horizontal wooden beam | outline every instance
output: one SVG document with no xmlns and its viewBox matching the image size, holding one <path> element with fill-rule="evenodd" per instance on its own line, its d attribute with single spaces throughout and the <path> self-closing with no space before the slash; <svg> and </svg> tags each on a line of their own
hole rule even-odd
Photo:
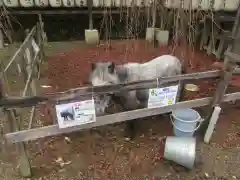
<svg viewBox="0 0 240 180">
<path fill-rule="evenodd" d="M 117 123 L 129 120 L 140 118 L 156 115 L 165 113 L 170 112 L 175 109 L 184 108 L 192 108 L 204 106 L 209 105 L 213 98 L 211 97 L 206 97 L 208 98 L 204 98 L 193 100 L 181 102 L 171 105 L 165 107 L 149 108 L 135 110 L 108 115 L 97 117 L 97 119 L 95 123 L 87 124 L 79 126 L 69 128 L 61 129 L 56 125 L 46 126 L 44 127 L 27 130 L 20 131 L 6 134 L 5 138 L 8 143 L 14 143 L 18 142 L 34 140 L 45 137 L 68 133 L 84 129 L 88 129 L 91 128 L 110 124 Z M 238 93 L 227 94 L 224 96 L 223 101 L 227 102 L 228 101 L 232 101 L 238 99 L 240 99 L 240 92 L 236 92 Z"/>
<path fill-rule="evenodd" d="M 178 76 L 166 77 L 162 77 L 162 78 L 143 81 L 134 82 L 123 84 L 112 85 L 102 86 L 94 86 L 82 87 L 68 90 L 63 92 L 49 93 L 40 97 L 39 96 L 35 97 L 9 97 L 0 99 L 0 106 L 5 107 L 11 108 L 12 107 L 27 107 L 48 101 L 52 101 L 54 104 L 57 100 L 57 102 L 62 102 L 60 101 L 67 102 L 73 100 L 81 96 L 88 96 L 93 94 L 91 93 L 99 94 L 103 94 L 122 91 L 123 90 L 128 90 L 128 91 L 132 90 L 141 89 L 154 88 L 158 86 L 167 85 L 178 81 L 207 78 L 215 78 L 219 77 L 220 73 L 220 70 L 216 70 L 214 71 L 200 72 L 196 73 L 180 75 Z"/>
<path fill-rule="evenodd" d="M 211 71 L 201 72 L 180 75 L 168 77 L 163 77 L 156 79 L 146 80 L 142 81 L 138 81 L 129 83 L 113 85 L 100 86 L 96 86 L 92 87 L 93 86 L 83 87 L 77 88 L 62 92 L 52 93 L 46 94 L 47 97 L 50 98 L 56 99 L 58 101 L 65 100 L 73 98 L 80 96 L 91 95 L 92 93 L 99 94 L 103 94 L 122 91 L 129 91 L 134 90 L 145 89 L 154 88 L 162 86 L 168 86 L 179 81 L 182 81 L 193 80 L 211 78 L 215 78 L 219 77 L 220 73 L 220 70 L 215 70 Z"/>
<path fill-rule="evenodd" d="M 179 81 L 185 81 L 202 79 L 213 78 L 218 78 L 220 75 L 221 70 L 214 70 L 210 71 L 200 72 L 180 75 L 168 77 L 161 77 L 161 78 L 142 81 L 138 81 L 129 83 L 113 85 L 102 86 L 98 86 L 92 87 L 92 86 L 76 88 L 61 92 L 52 93 L 48 93 L 45 97 L 47 97 L 51 99 L 55 99 L 57 101 L 65 100 L 73 98 L 80 96 L 88 95 L 92 95 L 92 93 L 99 94 L 103 94 L 129 90 L 127 91 L 134 90 L 145 89 L 154 88 L 162 86 L 168 86 Z M 240 68 L 237 68 L 234 72 L 233 74 L 236 75 L 240 75 Z"/>
<path fill-rule="evenodd" d="M 240 62 L 240 55 L 230 52 L 231 51 L 226 51 L 224 54 L 225 56 L 229 58 L 229 60 L 233 62 L 238 63 Z"/>
<path fill-rule="evenodd" d="M 4 69 L 4 72 L 6 72 L 13 62 L 23 55 L 25 52 L 25 50 L 29 44 L 29 40 L 32 38 L 36 31 L 36 27 L 35 25 L 27 36 L 24 41 L 21 45 L 17 50 L 7 65 Z"/>
<path fill-rule="evenodd" d="M 142 89 L 146 89 L 159 87 L 168 86 L 175 83 L 179 81 L 190 81 L 199 79 L 214 78 L 218 78 L 220 75 L 220 70 L 215 70 L 211 71 L 201 72 L 168 77 L 164 77 L 150 80 L 133 82 L 131 83 L 112 85 L 102 86 L 98 86 L 92 87 L 92 86 L 76 88 L 61 92 L 51 93 L 42 96 L 22 97 L 9 97 L 0 99 L 0 107 L 5 107 L 9 108 L 16 107 L 27 107 L 43 103 L 50 102 L 67 102 L 72 101 L 82 96 L 88 96 L 93 94 L 91 93 L 98 94 L 103 94 L 122 91 L 126 91 Z M 235 76 L 236 75 L 240 74 L 240 70 L 239 68 L 234 71 Z"/>
</svg>

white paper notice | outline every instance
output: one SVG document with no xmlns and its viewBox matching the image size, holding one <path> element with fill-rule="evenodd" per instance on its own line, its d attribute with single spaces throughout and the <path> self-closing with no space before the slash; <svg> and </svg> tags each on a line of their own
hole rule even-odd
<svg viewBox="0 0 240 180">
<path fill-rule="evenodd" d="M 171 105 L 176 103 L 176 101 L 178 90 L 179 85 L 174 85 L 176 86 L 172 86 L 161 88 L 149 89 L 149 95 L 148 104 L 148 108 L 162 107 L 164 106 Z"/>
<path fill-rule="evenodd" d="M 56 110 L 59 127 L 60 128 L 64 128 L 76 126 L 85 124 L 90 123 L 96 122 L 95 106 L 94 101 L 92 98 L 91 100 L 89 100 L 78 102 L 70 103 L 66 104 L 62 104 L 56 105 Z"/>
</svg>

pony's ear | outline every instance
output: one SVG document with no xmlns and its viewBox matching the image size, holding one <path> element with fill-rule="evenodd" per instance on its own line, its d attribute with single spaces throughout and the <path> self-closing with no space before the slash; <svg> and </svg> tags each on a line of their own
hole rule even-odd
<svg viewBox="0 0 240 180">
<path fill-rule="evenodd" d="M 96 63 L 92 63 L 91 67 L 93 71 L 96 67 Z"/>
<path fill-rule="evenodd" d="M 115 69 L 115 63 L 113 62 L 112 61 L 108 67 L 108 69 L 109 73 L 113 74 Z"/>
</svg>

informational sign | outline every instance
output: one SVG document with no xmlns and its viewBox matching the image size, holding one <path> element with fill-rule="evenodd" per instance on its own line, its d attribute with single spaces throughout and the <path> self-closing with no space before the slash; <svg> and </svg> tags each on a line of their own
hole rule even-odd
<svg viewBox="0 0 240 180">
<path fill-rule="evenodd" d="M 149 95 L 148 104 L 148 108 L 162 107 L 164 106 L 171 105 L 176 103 L 176 100 L 178 92 L 179 85 L 174 85 L 176 86 L 172 86 L 161 88 L 159 88 L 149 89 Z"/>
<path fill-rule="evenodd" d="M 62 104 L 56 105 L 56 111 L 59 127 L 60 128 L 64 128 L 76 126 L 91 123 L 96 122 L 95 106 L 94 101 L 93 99 L 89 100 L 65 104 Z"/>
</svg>

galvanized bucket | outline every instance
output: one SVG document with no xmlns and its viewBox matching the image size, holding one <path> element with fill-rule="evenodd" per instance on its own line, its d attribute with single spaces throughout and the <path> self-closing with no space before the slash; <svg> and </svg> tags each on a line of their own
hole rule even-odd
<svg viewBox="0 0 240 180">
<path fill-rule="evenodd" d="M 181 165 L 189 169 L 191 169 L 194 167 L 196 154 L 196 139 L 193 137 L 167 137 L 166 140 L 164 153 L 164 157 L 165 159 L 173 161 L 180 165 Z"/>
</svg>

